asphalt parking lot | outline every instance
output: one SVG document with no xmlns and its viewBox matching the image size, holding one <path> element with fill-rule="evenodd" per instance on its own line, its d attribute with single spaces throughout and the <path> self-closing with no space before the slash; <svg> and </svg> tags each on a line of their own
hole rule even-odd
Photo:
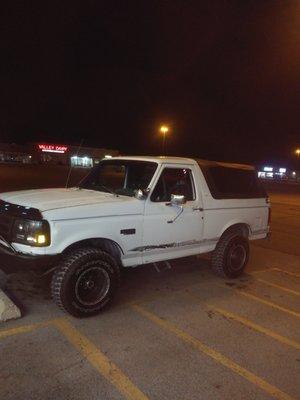
<svg viewBox="0 0 300 400">
<path fill-rule="evenodd" d="M 270 241 L 257 241 L 251 245 L 251 255 L 246 274 L 237 280 L 222 279 L 215 276 L 210 269 L 208 256 L 189 258 L 172 262 L 169 270 L 162 263 L 160 273 L 151 265 L 125 271 L 122 285 L 111 307 L 99 316 L 83 320 L 75 319 L 64 314 L 51 302 L 48 277 L 42 279 L 28 273 L 11 274 L 8 283 L 8 292 L 22 308 L 23 315 L 21 319 L 0 325 L 0 398 L 5 400 L 34 399 L 181 399 L 196 400 L 223 399 L 300 399 L 299 373 L 300 369 L 300 331 L 299 327 L 300 307 L 300 194 L 275 193 L 271 198 L 273 203 L 272 222 L 272 237 Z"/>
</svg>

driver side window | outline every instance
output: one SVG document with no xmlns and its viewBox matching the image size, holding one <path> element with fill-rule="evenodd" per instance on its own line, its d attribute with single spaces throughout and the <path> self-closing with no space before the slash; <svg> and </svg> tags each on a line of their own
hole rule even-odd
<svg viewBox="0 0 300 400">
<path fill-rule="evenodd" d="M 160 177 L 157 183 L 151 196 L 151 201 L 156 202 L 170 202 L 172 194 L 184 195 L 187 201 L 191 201 L 195 199 L 195 194 L 193 182 L 192 174 L 190 169 L 174 168 L 165 168 L 162 172 Z"/>
</svg>

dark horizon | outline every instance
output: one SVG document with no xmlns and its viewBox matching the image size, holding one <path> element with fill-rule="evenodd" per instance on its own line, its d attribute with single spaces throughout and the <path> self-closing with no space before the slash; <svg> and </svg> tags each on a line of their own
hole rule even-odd
<svg viewBox="0 0 300 400">
<path fill-rule="evenodd" d="M 197 2 L 182 3 L 178 1 L 128 2 L 115 5 L 90 1 L 83 3 L 74 1 L 69 3 L 52 2 L 48 4 L 35 2 L 28 6 L 10 3 L 2 6 L 1 20 L 2 32 L 0 43 L 2 57 L 1 72 L 0 142 L 39 142 L 79 144 L 83 138 L 84 145 L 111 148 L 127 154 L 161 154 L 162 142 L 158 132 L 159 124 L 168 123 L 172 131 L 167 141 L 168 154 L 249 163 L 270 162 L 300 168 L 294 152 L 300 144 L 299 112 L 300 108 L 300 6 L 298 1 L 273 2 L 237 1 L 219 1 L 201 4 Z"/>
</svg>

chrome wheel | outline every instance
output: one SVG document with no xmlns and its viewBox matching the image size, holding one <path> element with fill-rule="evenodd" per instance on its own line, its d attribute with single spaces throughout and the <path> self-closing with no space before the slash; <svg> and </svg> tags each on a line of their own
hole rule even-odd
<svg viewBox="0 0 300 400">
<path fill-rule="evenodd" d="M 107 271 L 99 266 L 92 266 L 82 271 L 78 278 L 76 282 L 75 288 L 75 292 L 77 300 L 83 305 L 88 306 L 92 306 L 97 304 L 103 300 L 107 294 L 110 288 L 111 283 L 109 275 Z"/>
<path fill-rule="evenodd" d="M 245 248 L 242 244 L 236 243 L 238 244 L 233 245 L 229 252 L 229 263 L 232 270 L 237 271 L 243 268 L 247 258 L 247 253 Z"/>
</svg>

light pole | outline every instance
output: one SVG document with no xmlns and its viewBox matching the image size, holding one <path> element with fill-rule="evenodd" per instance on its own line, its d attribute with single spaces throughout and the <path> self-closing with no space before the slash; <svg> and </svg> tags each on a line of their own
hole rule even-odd
<svg viewBox="0 0 300 400">
<path fill-rule="evenodd" d="M 160 132 L 162 133 L 163 137 L 163 155 L 165 155 L 166 139 L 166 135 L 169 130 L 169 127 L 165 125 L 161 125 L 163 126 L 160 126 Z"/>
<path fill-rule="evenodd" d="M 295 151 L 296 156 L 297 154 L 297 169 L 300 168 L 299 162 L 300 158 L 300 148 L 297 148 Z"/>
</svg>

